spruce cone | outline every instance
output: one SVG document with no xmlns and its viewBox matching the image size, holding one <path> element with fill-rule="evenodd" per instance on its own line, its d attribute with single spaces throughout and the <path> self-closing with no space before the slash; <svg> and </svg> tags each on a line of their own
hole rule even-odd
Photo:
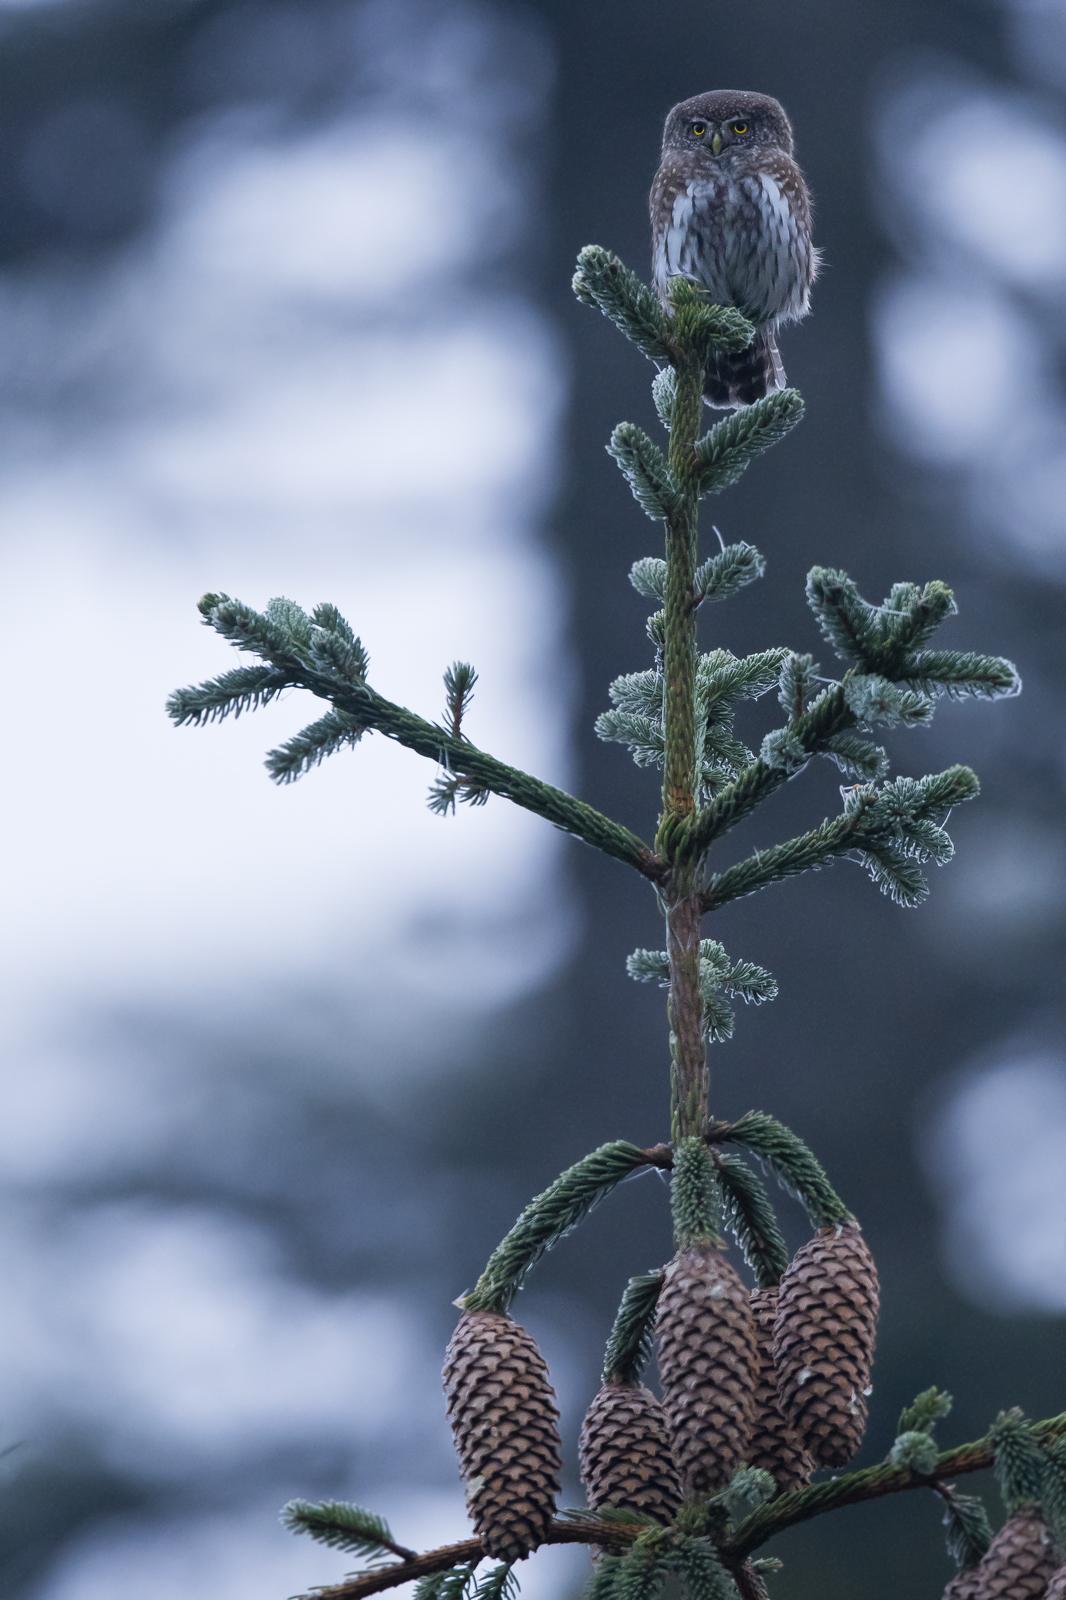
<svg viewBox="0 0 1066 1600">
<path fill-rule="evenodd" d="M 973 1600 L 1041 1600 L 1057 1566 L 1051 1534 L 1039 1512 L 1034 1507 L 1025 1507 L 1012 1514 L 993 1539 L 987 1552 L 975 1570 L 977 1580 Z"/>
<path fill-rule="evenodd" d="M 658 1305 L 657 1350 L 667 1424 L 685 1489 L 695 1495 L 708 1495 L 724 1487 L 745 1458 L 753 1415 L 757 1366 L 754 1321 L 748 1293 L 737 1273 L 718 1249 L 705 1245 L 683 1249 L 667 1267 Z"/>
<path fill-rule="evenodd" d="M 778 1302 L 778 1290 L 774 1287 L 754 1291 L 750 1297 L 754 1316 L 759 1364 L 757 1376 L 754 1422 L 747 1457 L 748 1464 L 770 1472 L 782 1492 L 805 1486 L 813 1473 L 814 1463 L 782 1410 L 778 1396 L 778 1379 L 772 1351 L 773 1332 Z"/>
<path fill-rule="evenodd" d="M 1056 1570 L 1052 1577 L 1046 1593 L 1045 1600 L 1066 1600 L 1066 1564 Z"/>
<path fill-rule="evenodd" d="M 865 1430 L 879 1300 L 879 1287 L 875 1264 L 857 1222 L 823 1228 L 798 1251 L 781 1281 L 774 1331 L 773 1350 L 782 1407 L 816 1464 L 829 1467 L 845 1466 L 860 1445 Z"/>
<path fill-rule="evenodd" d="M 591 1402 L 582 1425 L 579 1442 L 580 1471 L 590 1508 L 609 1506 L 642 1511 L 666 1526 L 672 1522 L 681 1502 L 681 1485 L 671 1451 L 661 1404 L 646 1387 L 615 1381 L 604 1382 Z"/>
<path fill-rule="evenodd" d="M 561 1450 L 557 1408 L 546 1365 L 530 1334 L 502 1312 L 463 1312 L 447 1349 L 443 1374 L 448 1413 L 465 1486 L 469 1511 L 487 1555 L 510 1563 L 527 1555 L 543 1541 L 553 1515 L 560 1486 Z"/>
</svg>

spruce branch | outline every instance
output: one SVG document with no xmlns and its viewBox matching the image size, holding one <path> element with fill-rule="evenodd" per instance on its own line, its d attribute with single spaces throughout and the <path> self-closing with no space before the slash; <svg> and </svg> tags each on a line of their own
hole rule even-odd
<svg viewBox="0 0 1066 1600">
<path fill-rule="evenodd" d="M 754 335 L 754 326 L 734 307 L 715 304 L 708 292 L 692 280 L 678 277 L 670 283 L 671 310 L 672 360 L 676 369 L 692 359 L 702 368 L 716 351 L 739 351 L 748 347 Z"/>
<path fill-rule="evenodd" d="M 434 814 L 442 816 L 454 814 L 459 803 L 479 806 L 486 804 L 491 791 L 474 780 L 463 778 L 443 772 L 431 783 L 427 796 L 427 806 Z"/>
<path fill-rule="evenodd" d="M 760 1288 L 772 1287 L 779 1282 L 788 1264 L 789 1253 L 767 1191 L 757 1174 L 740 1158 L 716 1150 L 712 1153 L 719 1177 L 724 1223 L 737 1241 L 742 1253 Z"/>
<path fill-rule="evenodd" d="M 993 1448 L 996 1479 L 1008 1514 L 1012 1514 L 1025 1506 L 1039 1505 L 1043 1498 L 1046 1476 L 1046 1456 L 1035 1429 L 1016 1407 L 999 1414 L 988 1434 Z"/>
<path fill-rule="evenodd" d="M 456 660 L 444 672 L 445 702 L 445 724 L 450 735 L 456 739 L 462 737 L 462 723 L 472 701 L 478 675 L 475 669 L 468 663 Z"/>
<path fill-rule="evenodd" d="M 700 900 L 703 911 L 715 910 L 733 901 L 800 873 L 819 868 L 856 848 L 863 821 L 863 811 L 825 820 L 815 828 L 771 848 L 758 851 L 721 873 L 712 875 Z M 873 804 L 872 798 L 866 804 L 866 810 Z"/>
<path fill-rule="evenodd" d="M 676 373 L 670 365 L 657 372 L 652 382 L 652 398 L 660 422 L 666 431 L 670 431 L 672 421 L 673 407 L 676 397 Z"/>
<path fill-rule="evenodd" d="M 690 1135 L 675 1143 L 671 1185 L 671 1206 L 675 1247 L 680 1250 L 717 1241 L 721 1196 L 714 1163 L 702 1135 Z"/>
<path fill-rule="evenodd" d="M 802 1202 L 814 1226 L 838 1225 L 848 1221 L 850 1214 L 831 1184 L 823 1168 L 809 1148 L 790 1128 L 763 1112 L 751 1111 L 729 1126 L 726 1137 L 750 1150 L 768 1166 L 783 1188 Z"/>
<path fill-rule="evenodd" d="M 914 584 L 897 584 L 881 607 L 864 602 L 851 578 L 838 570 L 816 567 L 808 574 L 807 599 L 821 630 L 842 660 L 868 674 L 879 674 L 893 682 L 903 683 L 924 696 L 999 698 L 1016 695 L 1022 686 L 1015 666 L 1006 659 L 972 652 L 920 649 L 945 619 L 958 611 L 950 588 L 937 580 L 920 589 Z"/>
<path fill-rule="evenodd" d="M 874 652 L 880 637 L 880 610 L 862 599 L 855 584 L 845 572 L 815 566 L 808 574 L 806 591 L 808 603 L 820 630 L 839 657 L 850 665 L 861 666 L 874 659 Z"/>
<path fill-rule="evenodd" d="M 770 761 L 760 758 L 747 767 L 697 814 L 678 829 L 674 837 L 672 858 L 676 864 L 691 864 L 701 861 L 711 844 L 744 818 L 787 781 L 798 766 L 787 759 Z M 800 766 L 809 755 L 817 753 L 830 739 L 854 723 L 839 685 L 821 697 L 789 730 Z"/>
<path fill-rule="evenodd" d="M 629 1384 L 639 1383 L 644 1369 L 651 1355 L 656 1308 L 663 1281 L 663 1271 L 659 1270 L 630 1278 L 623 1295 L 605 1348 L 602 1375 L 604 1383 L 614 1380 Z"/>
<path fill-rule="evenodd" d="M 366 730 L 364 725 L 343 711 L 332 710 L 268 753 L 265 763 L 271 778 L 278 784 L 291 783 L 322 763 L 325 758 L 344 748 L 354 747 Z"/>
<path fill-rule="evenodd" d="M 634 1169 L 647 1163 L 645 1151 L 623 1140 L 603 1145 L 564 1172 L 545 1191 L 533 1199 L 492 1254 L 474 1289 L 460 1299 L 464 1310 L 506 1311 L 526 1275 L 543 1255 L 581 1220 L 591 1207 Z"/>
<path fill-rule="evenodd" d="M 719 941 L 704 938 L 699 941 L 697 960 L 697 985 L 702 1004 L 703 1029 L 709 1042 L 722 1042 L 733 1036 L 735 1018 L 727 1000 L 736 999 L 750 1005 L 761 1005 L 777 998 L 778 986 L 772 975 L 759 965 L 745 960 L 732 961 Z M 626 959 L 626 971 L 637 982 L 654 982 L 669 988 L 671 974 L 669 952 L 639 948 Z"/>
<path fill-rule="evenodd" d="M 856 783 L 876 783 L 887 775 L 888 761 L 886 750 L 854 732 L 844 731 L 827 739 L 819 753 L 832 761 L 846 778 Z"/>
<path fill-rule="evenodd" d="M 934 1440 L 928 1430 L 905 1430 L 897 1436 L 889 1452 L 888 1458 L 892 1465 L 906 1468 L 916 1475 L 928 1476 L 936 1469 L 937 1449 Z"/>
<path fill-rule="evenodd" d="M 945 1419 L 951 1412 L 953 1403 L 951 1395 L 934 1387 L 922 1391 L 909 1406 L 905 1407 L 901 1413 L 898 1424 L 898 1434 L 914 1431 L 920 1431 L 931 1434 L 938 1422 Z"/>
<path fill-rule="evenodd" d="M 722 1561 L 718 1550 L 709 1538 L 701 1536 L 678 1537 L 673 1553 L 673 1565 L 689 1600 L 737 1600 L 737 1589 L 732 1577 Z"/>
<path fill-rule="evenodd" d="M 698 494 L 701 498 L 734 485 L 757 455 L 780 441 L 802 419 L 804 407 L 800 393 L 792 388 L 775 391 L 750 405 L 739 408 L 714 426 L 698 440 L 695 446 L 695 462 Z"/>
<path fill-rule="evenodd" d="M 633 423 L 623 422 L 616 426 L 606 447 L 628 483 L 636 501 L 651 520 L 664 521 L 669 517 L 677 492 L 662 451 L 646 433 Z"/>
<path fill-rule="evenodd" d="M 268 665 L 235 668 L 195 686 L 173 692 L 167 701 L 167 711 L 177 726 L 187 725 L 201 726 L 213 721 L 220 721 L 231 715 L 236 719 L 241 713 L 257 709 L 273 700 L 292 684 L 283 671 Z"/>
<path fill-rule="evenodd" d="M 652 600 L 661 605 L 665 599 L 666 563 L 661 557 L 644 557 L 636 561 L 630 569 L 629 580 L 632 586 L 642 597 Z"/>
<path fill-rule="evenodd" d="M 599 246 L 589 245 L 580 250 L 572 285 L 576 298 L 599 310 L 647 357 L 658 364 L 669 363 L 671 356 L 669 332 L 663 312 L 653 291 L 615 255 Z"/>
<path fill-rule="evenodd" d="M 973 653 L 944 650 L 917 650 L 908 656 L 905 669 L 906 683 L 924 695 L 943 695 L 950 698 L 970 697 L 992 699 L 1017 696 L 1021 689 L 1020 676 L 1013 664 L 1004 658 Z"/>
<path fill-rule="evenodd" d="M 519 1583 L 511 1563 L 499 1563 L 479 1579 L 473 1593 L 473 1600 L 514 1600 L 519 1592 Z"/>
<path fill-rule="evenodd" d="M 463 1600 L 473 1586 L 478 1561 L 458 1565 L 452 1568 L 430 1573 L 417 1580 L 414 1591 L 414 1600 Z"/>
<path fill-rule="evenodd" d="M 323 718 L 268 757 L 268 768 L 277 781 L 289 782 L 336 748 L 355 741 L 356 730 L 377 732 L 429 759 L 474 789 L 498 795 L 540 816 L 606 854 L 628 864 L 653 881 L 659 881 L 666 870 L 651 848 L 632 832 L 576 798 L 483 752 L 470 742 L 387 700 L 351 673 L 366 658 L 361 649 L 351 656 L 348 669 L 328 668 L 312 652 L 320 616 L 331 619 L 339 615 L 334 607 L 319 607 L 308 622 L 309 645 L 305 646 L 276 619 L 228 597 L 210 594 L 198 603 L 204 621 L 238 648 L 258 654 L 293 687 L 301 687 L 331 703 L 338 722 Z M 197 690 L 173 694 L 167 708 L 175 722 L 187 721 L 188 696 Z M 334 626 L 328 630 L 343 637 L 345 631 Z"/>
<path fill-rule="evenodd" d="M 350 1503 L 335 1501 L 311 1502 L 301 1499 L 294 1499 L 284 1506 L 280 1514 L 283 1525 L 293 1532 L 306 1534 L 322 1544 L 348 1551 L 373 1560 L 379 1560 L 386 1554 L 407 1562 L 416 1559 L 416 1553 L 395 1541 L 385 1520 L 376 1514 Z"/>
<path fill-rule="evenodd" d="M 1061 1438 L 1045 1443 L 1045 1468 L 1042 1510 L 1044 1518 L 1060 1548 L 1066 1557 L 1066 1439 Z"/>
<path fill-rule="evenodd" d="M 714 1496 L 712 1503 L 721 1508 L 730 1522 L 736 1524 L 745 1520 L 773 1498 L 777 1491 L 777 1484 L 772 1474 L 764 1469 L 745 1465 L 736 1471 L 726 1488 Z"/>
<path fill-rule="evenodd" d="M 795 875 L 854 854 L 880 888 L 903 905 L 915 905 L 927 896 L 928 886 L 919 868 L 927 862 L 943 865 L 952 858 L 953 845 L 942 824 L 953 807 L 977 796 L 980 787 L 971 769 L 956 765 L 940 773 L 917 779 L 903 777 L 882 785 L 856 785 L 845 793 L 844 812 L 801 835 L 754 854 L 721 873 L 711 877 L 700 901 L 705 912 Z"/>
<path fill-rule="evenodd" d="M 620 1600 L 655 1600 L 662 1588 L 669 1571 L 669 1560 L 664 1529 L 649 1529 L 637 1536 L 630 1549 L 619 1561 L 612 1593 Z"/>
<path fill-rule="evenodd" d="M 981 1439 L 939 1453 L 932 1474 L 916 1476 L 910 1469 L 882 1463 L 781 1495 L 744 1522 L 723 1544 L 723 1552 L 732 1557 L 744 1557 L 789 1526 L 844 1507 L 915 1488 L 929 1488 L 932 1478 L 936 1487 L 956 1477 L 991 1467 L 997 1453 L 992 1431 Z M 1066 1436 L 1066 1412 L 1031 1425 L 1033 1438 L 1045 1446 Z"/>
<path fill-rule="evenodd" d="M 992 1530 L 986 1509 L 979 1497 L 959 1494 L 951 1484 L 937 1483 L 936 1491 L 944 1506 L 943 1522 L 948 1553 L 958 1571 L 968 1570 L 976 1566 L 988 1550 L 992 1537 Z"/>
<path fill-rule="evenodd" d="M 765 574 L 765 560 L 757 548 L 743 540 L 725 546 L 721 551 L 698 566 L 695 575 L 696 604 L 725 600 Z"/>
</svg>

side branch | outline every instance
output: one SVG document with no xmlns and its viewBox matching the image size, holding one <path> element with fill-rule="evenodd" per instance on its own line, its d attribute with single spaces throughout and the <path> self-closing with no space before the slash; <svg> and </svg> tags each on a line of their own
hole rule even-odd
<svg viewBox="0 0 1066 1600">
<path fill-rule="evenodd" d="M 723 1553 L 739 1558 L 745 1557 L 787 1527 L 839 1508 L 916 1488 L 935 1489 L 941 1481 L 988 1468 L 994 1462 L 994 1448 L 990 1435 L 941 1453 L 929 1475 L 882 1463 L 800 1490 L 784 1494 L 749 1517 L 724 1544 Z M 1066 1412 L 1033 1425 L 1034 1436 L 1046 1443 L 1066 1436 Z"/>
<path fill-rule="evenodd" d="M 462 776 L 473 779 L 484 788 L 540 816 L 606 854 L 635 868 L 646 878 L 658 882 L 665 876 L 666 866 L 646 842 L 587 803 L 488 754 L 461 737 L 457 739 L 434 724 L 370 690 L 347 691 L 329 687 L 327 698 L 368 727 Z"/>
<path fill-rule="evenodd" d="M 700 899 L 701 911 L 707 912 L 789 877 L 826 864 L 856 847 L 863 835 L 863 818 L 861 814 L 845 815 L 823 821 L 818 827 L 771 848 L 757 852 L 722 873 L 713 875 Z"/>
<path fill-rule="evenodd" d="M 784 765 L 774 766 L 759 758 L 749 766 L 690 821 L 684 837 L 678 840 L 675 849 L 675 861 L 699 861 L 713 842 L 746 816 L 787 781 L 793 770 Z M 789 730 L 805 758 L 816 755 L 834 735 L 854 726 L 856 719 L 848 707 L 843 686 L 839 685 L 822 696 Z"/>
<path fill-rule="evenodd" d="M 351 1577 L 336 1585 L 315 1588 L 312 1600 L 357 1600 L 439 1572 L 481 1561 L 485 1553 L 480 1539 L 472 1538 L 416 1555 L 408 1560 L 391 1564 Z M 645 1529 L 643 1524 L 568 1521 L 553 1519 L 543 1542 L 552 1545 L 578 1543 L 623 1550 Z"/>
<path fill-rule="evenodd" d="M 452 727 L 441 727 L 382 697 L 366 682 L 367 658 L 364 648 L 334 606 L 319 606 L 311 618 L 291 602 L 277 599 L 262 614 L 224 594 L 207 594 L 198 603 L 203 620 L 238 649 L 260 656 L 263 666 L 239 669 L 170 696 L 167 711 L 177 725 L 199 725 L 260 706 L 289 688 L 303 688 L 330 704 L 332 710 L 268 757 L 267 767 L 278 782 L 289 782 L 342 746 L 354 744 L 367 731 L 377 731 L 443 767 L 482 793 L 494 793 L 538 815 L 657 882 L 665 878 L 667 867 L 647 842 L 586 803 L 478 749 L 460 732 L 457 713 Z"/>
</svg>

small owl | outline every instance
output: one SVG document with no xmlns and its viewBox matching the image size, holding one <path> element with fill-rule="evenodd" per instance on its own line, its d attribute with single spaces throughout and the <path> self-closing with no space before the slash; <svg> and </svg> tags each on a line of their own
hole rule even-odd
<svg viewBox="0 0 1066 1600">
<path fill-rule="evenodd" d="M 719 409 L 747 405 L 786 383 L 775 337 L 777 327 L 807 315 L 811 286 L 818 270 L 818 254 L 811 242 L 811 204 L 803 174 L 793 158 L 792 128 L 781 105 L 769 96 L 743 91 L 720 90 L 696 96 L 673 107 L 665 122 L 661 162 L 650 193 L 654 281 L 661 300 L 669 305 L 669 279 L 684 276 L 707 290 L 714 303 L 735 306 L 757 326 L 756 338 L 743 352 L 716 355 L 707 373 L 706 403 Z"/>
</svg>

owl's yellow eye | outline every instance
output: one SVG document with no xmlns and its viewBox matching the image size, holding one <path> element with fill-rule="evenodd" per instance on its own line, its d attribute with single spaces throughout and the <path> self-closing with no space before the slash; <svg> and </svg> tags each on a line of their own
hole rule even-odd
<svg viewBox="0 0 1066 1600">
<path fill-rule="evenodd" d="M 704 137 L 707 125 L 703 122 L 695 122 L 690 125 L 690 132 L 693 137 L 700 138 Z"/>
<path fill-rule="evenodd" d="M 748 133 L 749 129 L 748 123 L 740 122 L 735 122 L 731 124 L 731 130 L 735 136 L 742 136 Z"/>
</svg>

